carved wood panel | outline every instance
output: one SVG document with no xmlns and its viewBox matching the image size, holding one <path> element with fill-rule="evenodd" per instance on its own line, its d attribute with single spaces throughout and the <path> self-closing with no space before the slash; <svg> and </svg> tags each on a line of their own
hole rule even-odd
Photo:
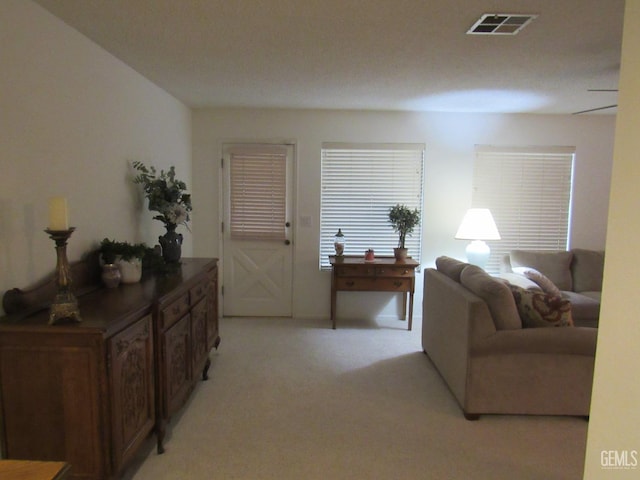
<svg viewBox="0 0 640 480">
<path fill-rule="evenodd" d="M 169 416 L 183 405 L 192 387 L 191 348 L 190 315 L 186 315 L 171 328 L 163 334 L 164 371 L 163 371 L 165 390 L 162 394 L 166 395 L 165 408 L 165 416 Z"/>
<path fill-rule="evenodd" d="M 138 446 L 152 429 L 155 423 L 153 354 L 152 317 L 147 315 L 111 339 L 109 349 L 111 364 L 110 374 L 112 392 L 114 456 L 117 471 L 128 459 L 128 454 L 134 452 Z"/>
<path fill-rule="evenodd" d="M 208 356 L 207 339 L 207 299 L 203 298 L 191 309 L 192 349 L 192 353 L 193 369 L 194 375 L 200 374 Z"/>
</svg>

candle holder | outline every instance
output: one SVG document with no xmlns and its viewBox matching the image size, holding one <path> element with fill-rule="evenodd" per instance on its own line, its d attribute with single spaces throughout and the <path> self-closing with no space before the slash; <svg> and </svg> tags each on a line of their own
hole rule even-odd
<svg viewBox="0 0 640 480">
<path fill-rule="evenodd" d="M 67 242 L 75 228 L 71 227 L 66 230 L 57 230 L 45 229 L 45 232 L 54 240 L 57 257 L 56 272 L 56 280 L 57 292 L 50 308 L 49 325 L 60 323 L 64 320 L 70 320 L 76 322 L 81 321 L 77 300 L 70 289 L 72 281 L 70 273 L 70 269 L 66 253 Z"/>
</svg>

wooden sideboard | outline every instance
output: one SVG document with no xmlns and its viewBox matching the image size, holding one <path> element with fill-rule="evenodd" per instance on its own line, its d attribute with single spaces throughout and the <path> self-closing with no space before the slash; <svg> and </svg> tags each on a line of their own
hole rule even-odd
<svg viewBox="0 0 640 480">
<path fill-rule="evenodd" d="M 99 288 L 87 289 L 78 299 L 82 322 L 48 326 L 48 310 L 37 308 L 9 314 L 0 320 L 0 402 L 2 406 L 0 431 L 3 458 L 68 462 L 71 466 L 70 478 L 99 480 L 117 478 L 151 433 L 156 431 L 158 453 L 164 452 L 163 442 L 167 422 L 185 404 L 199 377 L 207 378 L 210 363 L 209 352 L 219 344 L 217 296 L 217 259 L 183 259 L 175 272 L 144 276 L 140 283 L 122 285 L 114 289 Z M 13 302 L 19 294 L 14 291 L 10 294 Z"/>
<path fill-rule="evenodd" d="M 332 328 L 336 329 L 336 304 L 338 291 L 364 291 L 399 292 L 403 293 L 403 312 L 407 311 L 407 293 L 409 297 L 408 330 L 412 330 L 413 299 L 415 288 L 415 269 L 419 266 L 418 262 L 410 258 L 398 262 L 394 257 L 377 257 L 372 261 L 366 261 L 363 256 L 345 256 L 330 256 L 330 263 L 332 267 L 331 294 L 331 311 Z"/>
</svg>

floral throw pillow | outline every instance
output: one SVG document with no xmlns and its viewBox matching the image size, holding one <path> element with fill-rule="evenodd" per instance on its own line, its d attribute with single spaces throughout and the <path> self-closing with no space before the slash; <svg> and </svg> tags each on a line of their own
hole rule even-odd
<svg viewBox="0 0 640 480">
<path fill-rule="evenodd" d="M 547 277 L 543 274 L 537 270 L 530 267 L 515 267 L 511 270 L 515 273 L 521 274 L 530 280 L 534 282 L 546 293 L 553 296 L 561 297 L 561 292 L 557 286 Z"/>
<path fill-rule="evenodd" d="M 573 326 L 570 301 L 557 296 L 531 290 L 527 290 L 514 285 L 509 285 L 511 290 L 524 328 L 547 327 L 558 327 Z"/>
</svg>

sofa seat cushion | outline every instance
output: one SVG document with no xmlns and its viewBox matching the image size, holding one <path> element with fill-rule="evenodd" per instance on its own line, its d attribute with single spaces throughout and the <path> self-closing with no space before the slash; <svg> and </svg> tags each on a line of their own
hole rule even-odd
<svg viewBox="0 0 640 480">
<path fill-rule="evenodd" d="M 598 302 L 599 304 L 601 301 L 601 296 L 602 292 L 600 291 L 580 291 L 579 294 L 586 297 L 590 298 Z"/>
<path fill-rule="evenodd" d="M 572 252 L 564 251 L 555 251 L 551 252 L 547 251 L 517 250 L 510 251 L 510 261 L 512 267 L 530 267 L 540 272 L 551 280 L 556 287 L 562 291 L 573 291 L 571 265 L 573 256 Z"/>
<path fill-rule="evenodd" d="M 572 305 L 570 301 L 559 296 L 530 290 L 523 289 L 514 285 L 510 285 L 511 290 L 521 319 L 523 328 L 550 327 L 556 327 L 573 326 L 572 315 Z"/>
<path fill-rule="evenodd" d="M 479 267 L 474 265 L 468 265 L 462 271 L 460 278 L 460 283 L 476 295 L 484 300 L 488 307 L 497 330 L 520 329 L 522 325 L 518 311 L 511 291 L 507 284 L 502 280 L 493 277 Z"/>
<path fill-rule="evenodd" d="M 592 292 L 588 295 L 567 291 L 562 292 L 563 297 L 571 302 L 572 306 L 572 315 L 575 326 L 598 327 L 599 320 L 600 306 L 599 292 Z"/>
</svg>

